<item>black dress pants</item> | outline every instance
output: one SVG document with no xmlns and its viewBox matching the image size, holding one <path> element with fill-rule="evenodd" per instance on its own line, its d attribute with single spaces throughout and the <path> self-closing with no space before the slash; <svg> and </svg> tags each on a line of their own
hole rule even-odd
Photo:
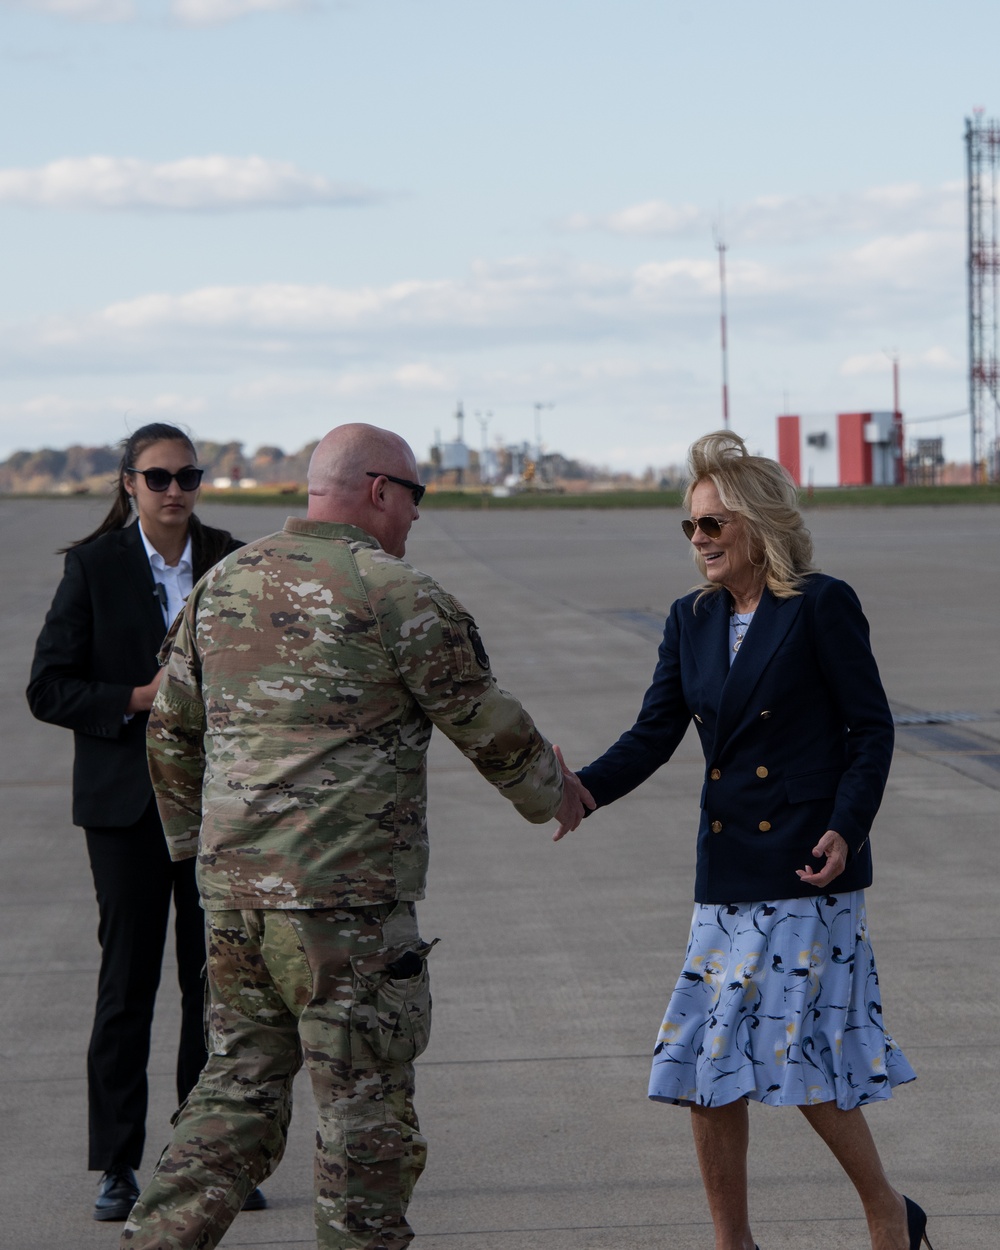
<svg viewBox="0 0 1000 1250">
<path fill-rule="evenodd" d="M 154 800 L 133 826 L 88 828 L 85 832 L 99 910 L 98 937 L 102 952 L 95 1016 L 88 1054 L 89 1169 L 105 1171 L 116 1165 L 140 1166 L 144 1143 L 147 1106 L 147 1065 L 155 998 L 160 978 L 171 898 L 176 912 L 175 936 L 182 1018 L 176 1073 L 178 1102 L 184 1101 L 206 1061 L 204 1025 L 205 983 L 204 917 L 195 881 L 195 859 L 171 862 Z M 166 1141 L 169 1127 L 164 1123 L 159 1134 Z"/>
</svg>

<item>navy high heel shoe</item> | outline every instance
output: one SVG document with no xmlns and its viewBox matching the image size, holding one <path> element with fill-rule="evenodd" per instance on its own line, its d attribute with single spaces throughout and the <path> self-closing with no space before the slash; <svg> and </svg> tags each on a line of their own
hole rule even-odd
<svg viewBox="0 0 1000 1250">
<path fill-rule="evenodd" d="M 909 1239 L 909 1250 L 919 1250 L 922 1242 L 926 1244 L 928 1250 L 934 1250 L 926 1233 L 927 1216 L 921 1207 L 904 1195 Z"/>
</svg>

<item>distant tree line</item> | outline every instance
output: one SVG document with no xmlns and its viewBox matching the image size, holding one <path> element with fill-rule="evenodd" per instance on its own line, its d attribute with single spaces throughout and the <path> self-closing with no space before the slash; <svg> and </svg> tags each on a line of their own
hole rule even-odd
<svg viewBox="0 0 1000 1250">
<path fill-rule="evenodd" d="M 75 445 L 62 450 L 46 448 L 34 451 L 17 451 L 0 464 L 0 493 L 105 493 L 111 488 L 121 454 L 116 448 Z M 251 454 L 245 453 L 243 442 L 196 441 L 199 465 L 204 468 L 206 485 L 223 478 L 234 484 L 252 482 L 269 487 L 304 486 L 315 441 L 288 455 L 279 446 L 263 445 Z M 680 465 L 657 470 L 649 468 L 637 479 L 633 474 L 594 466 L 553 452 L 544 454 L 539 465 L 534 466 L 540 480 L 548 482 L 609 482 L 628 487 L 639 483 L 646 488 L 674 488 L 685 476 Z M 498 480 L 523 468 L 528 451 L 526 443 L 518 460 L 515 449 L 502 449 L 496 469 Z M 447 485 L 455 475 L 442 474 L 430 456 L 420 466 L 422 480 Z M 479 482 L 478 452 L 472 448 L 470 469 L 466 476 L 469 483 Z"/>
<path fill-rule="evenodd" d="M 81 491 L 100 493 L 110 486 L 118 465 L 120 453 L 116 448 L 75 445 L 63 450 L 46 448 L 41 450 L 16 452 L 0 465 L 0 493 L 65 491 Z M 315 441 L 290 456 L 277 446 L 262 446 L 250 455 L 245 454 L 242 442 L 196 441 L 199 465 L 206 470 L 206 483 L 220 477 L 238 480 L 254 480 L 266 485 L 300 484 L 305 482 L 307 467 Z"/>
</svg>

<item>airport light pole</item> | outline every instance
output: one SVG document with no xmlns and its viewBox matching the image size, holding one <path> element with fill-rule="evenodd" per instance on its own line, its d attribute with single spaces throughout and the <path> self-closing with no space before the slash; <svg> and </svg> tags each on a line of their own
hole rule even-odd
<svg viewBox="0 0 1000 1250">
<path fill-rule="evenodd" d="M 474 414 L 480 425 L 481 431 L 480 476 L 480 484 L 485 486 L 487 482 L 486 470 L 488 450 L 488 427 L 493 414 L 489 409 L 483 414 L 477 409 Z"/>
<path fill-rule="evenodd" d="M 545 409 L 553 409 L 556 405 L 552 402 L 542 402 L 536 401 L 533 406 L 535 411 L 535 444 L 536 448 L 535 452 L 536 466 L 540 464 L 542 451 L 541 434 L 541 412 Z"/>
</svg>

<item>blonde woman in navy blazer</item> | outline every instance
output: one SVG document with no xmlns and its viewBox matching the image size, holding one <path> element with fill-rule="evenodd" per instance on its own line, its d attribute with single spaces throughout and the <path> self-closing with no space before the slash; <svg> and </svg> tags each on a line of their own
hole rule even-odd
<svg viewBox="0 0 1000 1250">
<path fill-rule="evenodd" d="M 692 445 L 684 527 L 705 585 L 672 605 L 654 675 L 635 724 L 605 754 L 578 774 L 600 808 L 629 792 L 669 759 L 693 720 L 706 760 L 698 833 L 694 915 L 688 951 L 656 1044 L 649 1093 L 654 1100 L 691 1107 L 695 1143 L 716 1235 L 716 1250 L 755 1250 L 747 1202 L 748 1099 L 798 1107 L 847 1172 L 861 1199 L 874 1250 L 915 1250 L 926 1237 L 926 1214 L 889 1184 L 861 1109 L 915 1075 L 883 1025 L 876 970 L 866 927 L 863 890 L 873 880 L 869 834 L 883 794 L 893 747 L 892 721 L 857 597 L 847 584 L 815 571 L 793 484 L 777 462 L 750 455 L 740 437 L 719 431 Z"/>
<path fill-rule="evenodd" d="M 168 856 L 146 763 L 144 729 L 159 680 L 157 655 L 174 608 L 179 610 L 178 569 L 194 582 L 224 555 L 241 546 L 229 533 L 203 526 L 193 513 L 201 476 L 191 438 L 178 428 L 157 422 L 136 430 L 123 446 L 112 509 L 96 531 L 66 549 L 64 574 L 37 642 L 27 695 L 34 716 L 74 731 L 73 821 L 84 828 L 98 905 L 101 959 L 95 1015 L 88 1053 L 89 1168 L 102 1173 L 93 1215 L 97 1220 L 124 1220 L 138 1192 L 133 1171 L 142 1160 L 147 1102 L 146 1063 L 171 901 L 175 911 L 175 940 L 182 1009 L 176 1076 L 179 1102 L 186 1097 L 204 1064 L 204 922 L 191 861 L 174 865 Z"/>
</svg>

